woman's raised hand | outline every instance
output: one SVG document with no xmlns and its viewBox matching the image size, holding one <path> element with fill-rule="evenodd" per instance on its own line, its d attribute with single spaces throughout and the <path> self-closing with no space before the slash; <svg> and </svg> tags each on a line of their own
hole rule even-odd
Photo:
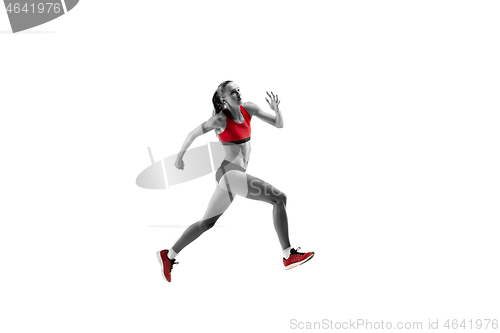
<svg viewBox="0 0 500 333">
<path fill-rule="evenodd" d="M 184 163 L 182 159 L 182 157 L 177 157 L 177 158 L 174 164 L 176 168 L 180 169 L 181 170 L 185 169 L 184 168 Z"/>
<path fill-rule="evenodd" d="M 266 90 L 266 93 L 269 97 L 271 101 L 269 101 L 266 97 L 266 100 L 273 111 L 279 111 L 279 107 L 278 107 L 280 102 L 278 98 L 278 95 L 275 96 L 272 90 L 270 95 Z"/>
</svg>

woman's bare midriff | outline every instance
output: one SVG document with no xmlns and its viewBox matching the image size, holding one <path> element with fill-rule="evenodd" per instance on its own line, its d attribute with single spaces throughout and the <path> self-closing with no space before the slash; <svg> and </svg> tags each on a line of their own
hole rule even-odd
<svg viewBox="0 0 500 333">
<path fill-rule="evenodd" d="M 247 142 L 239 144 L 223 145 L 226 154 L 225 159 L 231 162 L 239 165 L 245 169 L 247 169 L 247 167 L 249 160 L 251 149 L 251 141 L 247 141 Z"/>
</svg>

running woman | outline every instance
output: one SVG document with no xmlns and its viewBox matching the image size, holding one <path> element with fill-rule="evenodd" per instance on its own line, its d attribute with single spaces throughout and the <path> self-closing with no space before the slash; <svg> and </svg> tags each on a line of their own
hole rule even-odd
<svg viewBox="0 0 500 333">
<path fill-rule="evenodd" d="M 242 103 L 239 87 L 233 81 L 225 81 L 219 85 L 212 99 L 214 109 L 212 117 L 193 130 L 187 137 L 183 144 L 174 165 L 180 170 L 184 169 L 183 155 L 196 138 L 212 130 L 216 132 L 225 150 L 225 158 L 216 172 L 216 187 L 204 215 L 201 220 L 189 226 L 177 241 L 170 249 L 156 252 L 162 268 L 162 274 L 167 281 L 171 283 L 171 272 L 177 255 L 189 244 L 196 239 L 203 233 L 213 227 L 217 221 L 230 205 L 236 195 L 255 200 L 263 201 L 273 205 L 273 221 L 283 252 L 283 262 L 286 269 L 290 269 L 302 264 L 314 257 L 314 252 L 301 253 L 296 249 L 291 247 L 288 234 L 288 223 L 286 209 L 286 198 L 285 194 L 264 181 L 246 172 L 251 150 L 251 121 L 254 116 L 269 124 L 279 128 L 283 128 L 283 118 L 279 109 L 280 102 L 277 95 L 267 93 L 268 97 L 267 102 L 276 115 L 274 116 L 265 112 L 256 104 L 249 102 Z"/>
</svg>

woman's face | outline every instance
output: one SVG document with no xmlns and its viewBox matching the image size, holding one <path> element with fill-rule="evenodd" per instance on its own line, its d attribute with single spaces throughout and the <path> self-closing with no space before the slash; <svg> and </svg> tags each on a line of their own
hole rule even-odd
<svg viewBox="0 0 500 333">
<path fill-rule="evenodd" d="M 239 87 L 233 82 L 231 82 L 225 87 L 224 98 L 227 104 L 233 106 L 240 106 L 242 101 Z"/>
</svg>

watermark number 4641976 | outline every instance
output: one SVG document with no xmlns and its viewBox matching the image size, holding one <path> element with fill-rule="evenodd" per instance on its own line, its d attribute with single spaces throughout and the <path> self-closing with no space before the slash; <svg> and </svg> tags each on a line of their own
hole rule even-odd
<svg viewBox="0 0 500 333">
<path fill-rule="evenodd" d="M 6 9 L 9 14 L 12 13 L 18 14 L 19 13 L 50 13 L 52 12 L 58 14 L 60 13 L 62 9 L 60 3 L 55 3 L 49 2 L 45 3 L 41 2 L 35 5 L 35 3 L 27 4 L 26 2 L 22 7 L 20 3 L 8 3 Z"/>
</svg>

